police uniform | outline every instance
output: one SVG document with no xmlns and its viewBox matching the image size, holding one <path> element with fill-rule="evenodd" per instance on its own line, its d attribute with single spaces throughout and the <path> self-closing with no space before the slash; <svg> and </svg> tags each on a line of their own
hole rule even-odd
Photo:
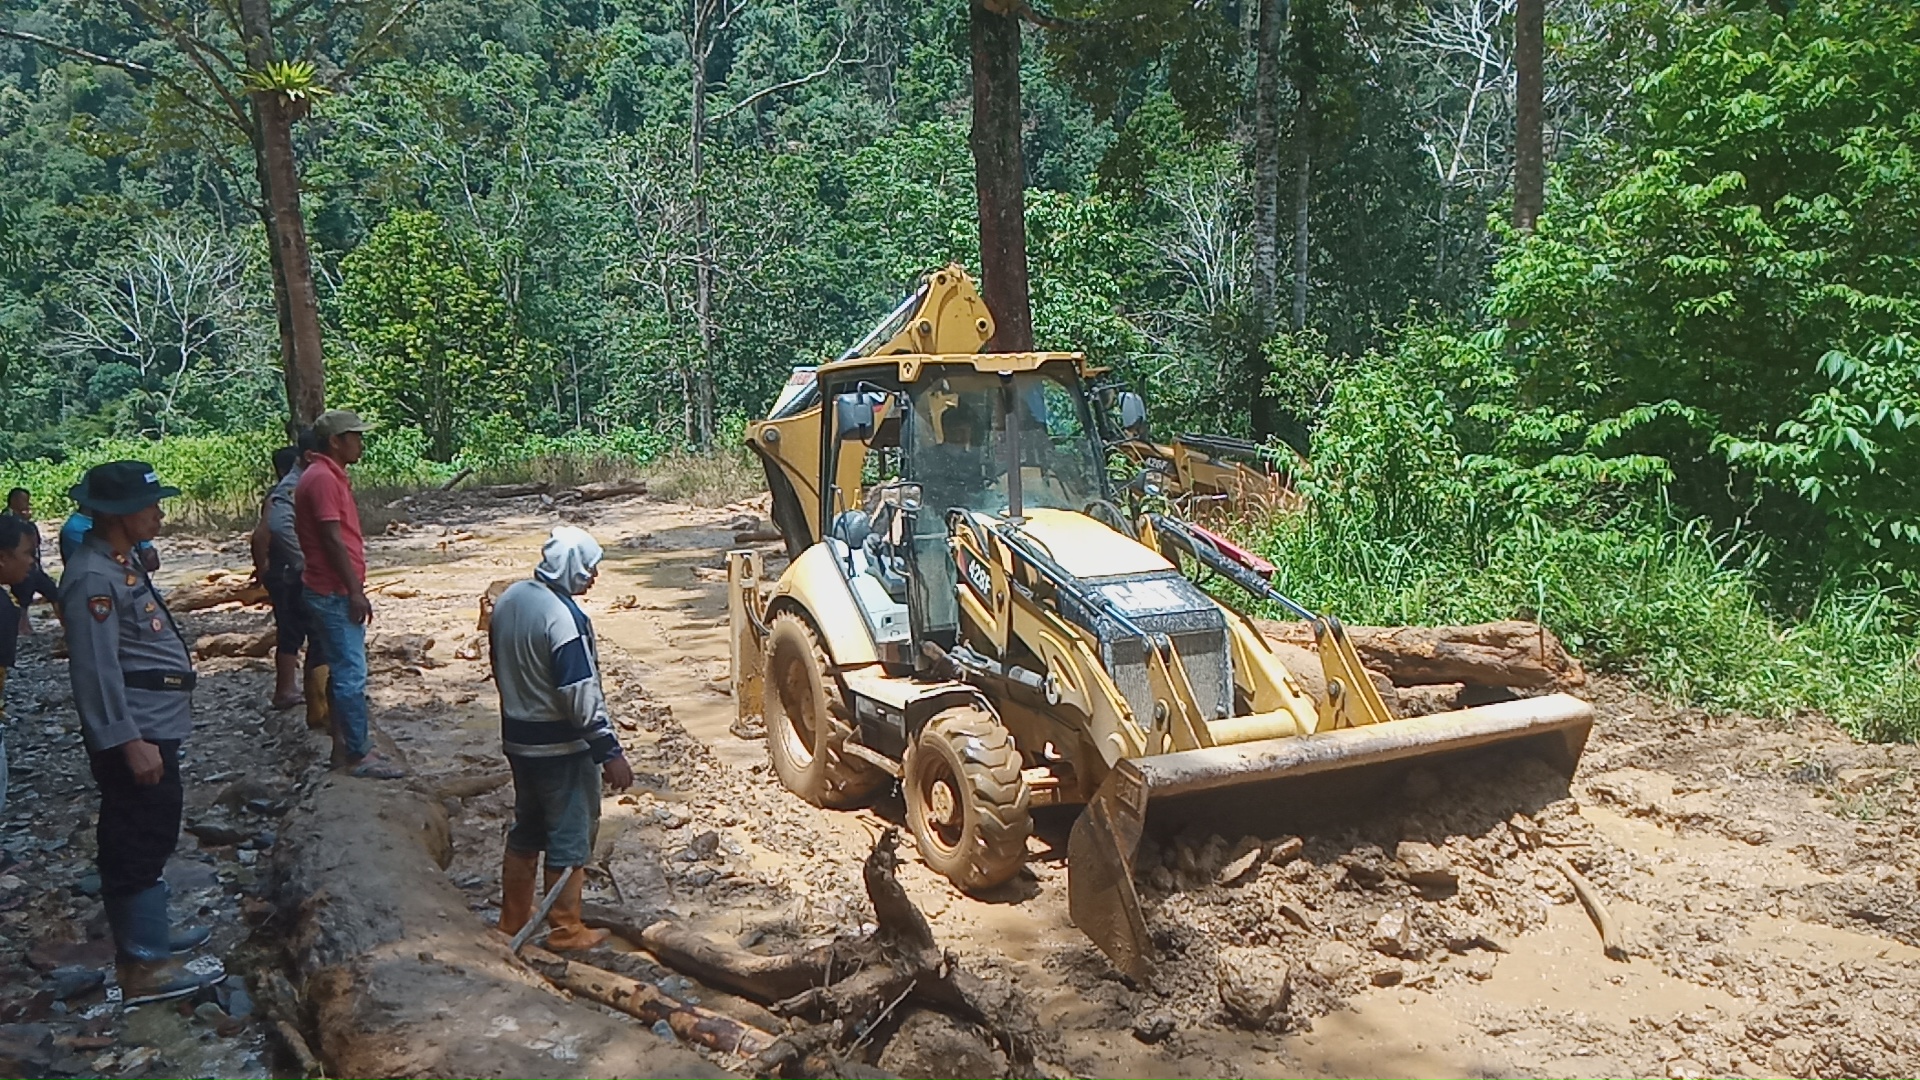
<svg viewBox="0 0 1920 1080">
<path fill-rule="evenodd" d="M 116 975 L 127 1005 L 192 993 L 224 978 L 223 966 L 211 956 L 184 963 L 175 957 L 208 942 L 208 929 L 172 927 L 163 871 L 178 842 L 184 799 L 178 758 L 180 745 L 192 730 L 191 694 L 196 680 L 186 643 L 136 554 L 115 551 L 98 526 L 80 543 L 64 570 L 59 591 L 74 702 L 101 800 L 96 835 L 102 901 L 116 945 Z M 69 496 L 97 516 L 141 514 L 180 491 L 160 484 L 150 463 L 128 460 L 95 465 Z M 138 782 L 125 747 L 142 740 L 156 748 L 163 770 L 155 783 Z"/>
<path fill-rule="evenodd" d="M 103 795 L 98 834 L 103 896 L 137 892 L 156 883 L 177 842 L 184 797 L 177 764 L 179 746 L 192 730 L 191 692 L 196 681 L 187 644 L 139 560 L 113 550 L 96 529 L 86 537 L 63 573 L 60 590 L 73 697 L 94 774 Z M 135 785 L 121 747 L 139 738 L 156 744 L 166 772 L 158 785 Z"/>
</svg>

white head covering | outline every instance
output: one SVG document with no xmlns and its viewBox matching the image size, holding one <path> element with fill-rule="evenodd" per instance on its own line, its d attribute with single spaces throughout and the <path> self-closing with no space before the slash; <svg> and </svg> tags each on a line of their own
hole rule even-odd
<svg viewBox="0 0 1920 1080">
<path fill-rule="evenodd" d="M 555 528 L 543 548 L 542 560 L 535 571 L 536 578 L 561 589 L 569 595 L 578 595 L 587 588 L 603 555 L 602 547 L 584 530 L 573 526 L 560 526 Z"/>
</svg>

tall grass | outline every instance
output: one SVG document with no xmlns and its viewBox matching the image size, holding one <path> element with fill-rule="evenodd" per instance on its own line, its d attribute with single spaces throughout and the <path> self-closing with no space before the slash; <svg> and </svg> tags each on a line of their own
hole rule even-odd
<svg viewBox="0 0 1920 1080">
<path fill-rule="evenodd" d="M 1370 534 L 1362 523 L 1315 508 L 1255 530 L 1254 542 L 1276 565 L 1280 589 L 1316 609 L 1334 612 L 1350 623 L 1460 623 L 1525 617 L 1545 624 L 1591 667 L 1633 676 L 1650 687 L 1689 704 L 1774 718 L 1824 712 L 1864 738 L 1911 740 L 1920 736 L 1920 670 L 1914 666 L 1916 613 L 1899 591 L 1862 583 L 1832 586 L 1798 619 L 1770 611 L 1756 582 L 1754 549 L 1709 533 L 1696 522 L 1635 529 L 1552 529 L 1536 524 L 1493 538 L 1475 557 L 1417 537 Z"/>
</svg>

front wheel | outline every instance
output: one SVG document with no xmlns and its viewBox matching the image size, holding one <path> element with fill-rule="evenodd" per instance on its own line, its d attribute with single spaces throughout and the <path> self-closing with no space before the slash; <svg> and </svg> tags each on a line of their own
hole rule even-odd
<svg viewBox="0 0 1920 1080">
<path fill-rule="evenodd" d="M 767 638 L 763 707 L 769 756 L 777 776 L 787 788 L 818 807 L 841 808 L 855 805 L 887 781 L 887 775 L 843 751 L 852 731 L 849 714 L 824 650 L 811 626 L 796 613 L 782 611 L 773 618 Z"/>
<path fill-rule="evenodd" d="M 1022 772 L 1022 760 L 1010 732 L 989 712 L 976 704 L 942 710 L 923 729 L 907 758 L 903 780 L 909 823 L 923 859 L 965 892 L 979 892 L 1011 880 L 1025 862 L 1027 837 L 1031 834 L 1030 791 Z"/>
</svg>

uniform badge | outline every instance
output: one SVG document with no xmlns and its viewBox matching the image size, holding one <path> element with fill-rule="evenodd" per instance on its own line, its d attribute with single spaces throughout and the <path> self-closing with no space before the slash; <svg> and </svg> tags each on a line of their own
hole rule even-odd
<svg viewBox="0 0 1920 1080">
<path fill-rule="evenodd" d="M 131 586 L 137 585 L 138 581 L 137 576 L 130 574 L 126 578 L 126 585 Z"/>
<path fill-rule="evenodd" d="M 163 627 L 162 620 L 158 617 L 154 617 L 150 623 L 152 630 L 157 633 L 161 631 Z"/>
<path fill-rule="evenodd" d="M 156 605 L 150 601 L 145 604 L 144 609 L 148 613 L 153 613 L 156 609 Z"/>
<path fill-rule="evenodd" d="M 105 622 L 114 610 L 111 596 L 95 596 L 88 599 L 88 609 L 97 622 Z"/>
</svg>

